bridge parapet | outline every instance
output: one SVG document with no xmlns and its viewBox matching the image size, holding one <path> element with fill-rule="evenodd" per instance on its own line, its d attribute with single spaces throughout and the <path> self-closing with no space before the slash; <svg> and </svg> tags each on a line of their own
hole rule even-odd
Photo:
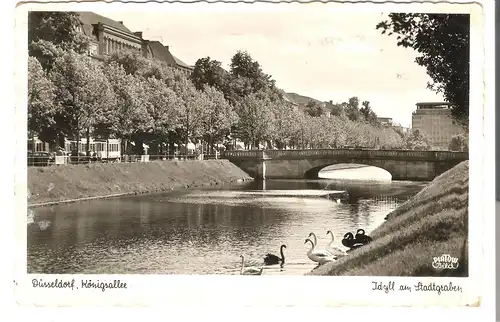
<svg viewBox="0 0 500 322">
<path fill-rule="evenodd" d="M 415 160 L 438 161 L 463 161 L 469 159 L 468 152 L 436 151 L 391 150 L 378 150 L 356 149 L 311 149 L 307 150 L 245 150 L 225 151 L 223 157 L 229 159 L 258 159 L 262 160 L 273 159 L 306 159 L 329 158 L 333 157 L 355 159 L 394 159 Z"/>
</svg>

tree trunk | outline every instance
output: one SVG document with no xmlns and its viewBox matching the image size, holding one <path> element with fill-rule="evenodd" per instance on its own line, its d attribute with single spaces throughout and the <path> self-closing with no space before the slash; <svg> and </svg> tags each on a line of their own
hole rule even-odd
<svg viewBox="0 0 500 322">
<path fill-rule="evenodd" d="M 80 158 L 79 151 L 80 153 L 80 131 L 78 128 L 77 133 L 76 148 L 77 160 L 77 164 L 79 164 Z"/>
<path fill-rule="evenodd" d="M 189 116 L 189 111 L 188 109 L 186 116 L 186 131 L 185 146 L 185 150 L 186 160 L 187 158 L 188 152 L 189 134 L 189 121 L 190 123 Z"/>
<path fill-rule="evenodd" d="M 30 133 L 32 144 L 32 153 L 35 153 L 36 151 L 35 136 L 33 131 L 30 131 Z"/>
<path fill-rule="evenodd" d="M 87 127 L 86 132 L 86 141 L 87 139 L 86 146 L 86 152 L 87 158 L 89 161 L 90 153 L 90 127 Z"/>
<path fill-rule="evenodd" d="M 213 138 L 212 134 L 210 134 L 209 139 L 209 153 L 210 155 L 214 154 Z"/>
<path fill-rule="evenodd" d="M 174 144 L 172 132 L 169 132 L 168 134 L 168 138 L 169 150 L 168 148 L 169 159 L 174 158 L 175 152 L 175 146 Z"/>
</svg>

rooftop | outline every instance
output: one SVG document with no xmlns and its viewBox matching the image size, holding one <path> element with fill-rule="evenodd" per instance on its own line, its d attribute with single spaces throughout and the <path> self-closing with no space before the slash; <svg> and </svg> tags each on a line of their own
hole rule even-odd
<svg viewBox="0 0 500 322">
<path fill-rule="evenodd" d="M 190 69 L 191 69 L 195 68 L 185 63 L 173 55 L 172 56 L 176 62 L 177 64 L 177 65 Z"/>
<path fill-rule="evenodd" d="M 160 61 L 162 61 L 170 65 L 176 65 L 185 68 L 190 69 L 194 69 L 172 54 L 169 49 L 169 46 L 165 46 L 159 41 L 149 41 L 149 47 L 154 58 Z"/>
<path fill-rule="evenodd" d="M 416 103 L 417 108 L 430 108 L 428 109 L 437 108 L 450 108 L 452 104 L 447 102 L 418 102 L 420 103 Z"/>
<path fill-rule="evenodd" d="M 92 12 L 75 12 L 80 16 L 80 20 L 85 24 L 88 25 L 92 25 L 96 24 L 101 23 L 119 30 L 129 34 L 133 34 L 133 32 L 128 29 L 122 22 L 118 22 L 106 17 L 96 14 Z"/>
</svg>

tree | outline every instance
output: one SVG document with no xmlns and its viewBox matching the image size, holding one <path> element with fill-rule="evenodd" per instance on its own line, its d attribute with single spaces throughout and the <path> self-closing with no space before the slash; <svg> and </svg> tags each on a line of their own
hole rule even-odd
<svg viewBox="0 0 500 322">
<path fill-rule="evenodd" d="M 324 106 L 320 103 L 316 101 L 312 100 L 310 100 L 305 107 L 305 109 L 304 111 L 309 115 L 313 117 L 317 117 L 321 116 L 325 114 L 325 110 Z"/>
<path fill-rule="evenodd" d="M 206 141 L 207 141 L 210 148 L 209 154 L 214 153 L 212 144 L 221 142 L 225 136 L 229 134 L 232 125 L 237 122 L 237 116 L 232 106 L 225 99 L 223 93 L 213 87 L 205 85 L 204 89 L 205 101 L 203 112 L 202 127 L 202 132 Z"/>
<path fill-rule="evenodd" d="M 369 101 L 363 101 L 362 106 L 360 109 L 361 114 L 363 115 L 366 121 L 373 125 L 379 125 L 378 119 L 376 113 L 371 109 Z"/>
<path fill-rule="evenodd" d="M 341 116 L 345 114 L 344 108 L 342 104 L 335 103 L 337 104 L 330 104 L 330 110 L 331 116 Z"/>
<path fill-rule="evenodd" d="M 379 138 L 379 144 L 380 148 L 385 149 L 400 149 L 404 147 L 403 137 L 392 127 L 385 127 L 381 128 L 376 128 L 378 133 L 376 134 Z"/>
<path fill-rule="evenodd" d="M 194 139 L 200 137 L 203 124 L 203 112 L 206 102 L 201 94 L 188 79 L 182 78 L 175 84 L 174 89 L 180 99 L 179 120 L 179 129 L 183 132 L 185 146 L 187 155 L 188 150 L 188 146 L 190 139 Z"/>
<path fill-rule="evenodd" d="M 158 149 L 156 152 L 161 152 L 161 145 L 168 132 L 179 126 L 180 119 L 181 115 L 180 106 L 182 103 L 181 99 L 172 89 L 167 87 L 161 80 L 151 77 L 152 78 L 144 79 L 142 84 L 145 96 L 144 103 L 146 108 L 148 120 L 144 132 L 148 134 L 152 141 Z M 138 145 L 142 145 L 142 142 L 137 141 Z"/>
<path fill-rule="evenodd" d="M 39 61 L 33 57 L 28 57 L 28 91 L 27 95 L 28 115 L 28 130 L 30 131 L 33 139 L 34 133 L 40 134 L 44 128 L 51 128 L 55 123 L 54 115 L 58 111 L 58 107 L 55 101 L 55 89 L 51 81 L 43 70 Z"/>
<path fill-rule="evenodd" d="M 118 51 L 120 52 L 115 52 L 106 58 L 106 63 L 109 64 L 115 63 L 121 66 L 125 70 L 126 74 L 138 74 L 144 67 L 144 66 L 149 64 L 149 61 L 144 57 L 139 54 L 139 53 L 131 51 Z"/>
<path fill-rule="evenodd" d="M 293 109 L 283 100 L 271 104 L 271 110 L 274 115 L 273 119 L 274 123 L 273 130 L 274 128 L 274 139 L 279 150 L 287 147 L 287 143 L 293 142 L 294 134 L 298 131 L 297 122 L 298 118 L 297 116 L 297 112 Z"/>
<path fill-rule="evenodd" d="M 407 136 L 405 140 L 405 148 L 411 150 L 429 150 L 431 147 L 428 140 L 422 132 L 418 129 L 413 129 Z"/>
<path fill-rule="evenodd" d="M 460 134 L 452 137 L 451 141 L 449 145 L 449 150 L 452 151 L 459 151 L 461 152 L 468 151 L 468 138 L 465 136 Z"/>
<path fill-rule="evenodd" d="M 258 148 L 261 141 L 271 138 L 272 126 L 275 119 L 270 107 L 271 103 L 269 99 L 266 95 L 259 95 L 259 93 L 254 93 L 243 98 L 237 105 L 236 109 L 239 119 L 237 127 L 239 138 L 248 145 L 252 145 Z"/>
<path fill-rule="evenodd" d="M 330 120 L 331 124 L 331 143 L 332 147 L 337 148 L 341 148 L 347 145 L 347 137 L 348 137 L 346 129 L 346 125 L 352 122 L 344 115 L 339 116 L 332 116 Z"/>
<path fill-rule="evenodd" d="M 60 11 L 56 12 L 42 11 L 33 11 L 28 13 L 28 43 L 29 55 L 37 57 L 45 69 L 50 69 L 55 59 L 61 55 L 66 51 L 72 50 L 78 53 L 85 53 L 88 49 L 91 40 L 84 34 L 78 30 L 81 22 L 77 13 Z"/>
<path fill-rule="evenodd" d="M 229 75 L 221 66 L 221 62 L 215 60 L 211 60 L 210 57 L 206 57 L 198 59 L 191 74 L 191 79 L 193 83 L 198 90 L 203 90 L 206 85 L 213 87 L 220 91 L 224 91 L 225 85 L 225 78 Z"/>
<path fill-rule="evenodd" d="M 226 83 L 224 91 L 226 99 L 234 106 L 238 104 L 240 100 L 247 96 L 253 93 L 253 90 L 251 82 L 248 78 L 242 77 L 237 77 L 231 76 L 227 83 Z"/>
<path fill-rule="evenodd" d="M 267 87 L 271 88 L 275 86 L 275 81 L 271 77 L 271 76 L 264 73 L 259 63 L 253 60 L 249 53 L 245 51 L 239 51 L 231 58 L 230 71 L 232 76 L 236 78 L 241 77 L 247 78 L 249 80 L 253 90 L 253 92 L 257 92 Z"/>
<path fill-rule="evenodd" d="M 112 117 L 113 121 L 107 127 L 119 138 L 123 140 L 124 145 L 122 152 L 127 150 L 127 143 L 131 138 L 133 134 L 142 131 L 146 131 L 147 123 L 150 118 L 146 106 L 146 93 L 143 79 L 130 74 L 126 74 L 125 70 L 122 66 L 115 62 L 110 62 L 105 69 L 105 73 L 112 87 L 116 100 L 116 107 Z"/>
<path fill-rule="evenodd" d="M 432 81 L 428 83 L 428 88 L 443 94 L 446 100 L 454 105 L 452 110 L 453 116 L 462 123 L 467 124 L 469 112 L 469 80 L 470 14 L 423 14 L 391 13 L 388 19 L 377 24 L 376 29 L 382 29 L 382 34 L 397 35 L 397 45 L 416 50 L 421 55 L 416 58 L 416 63 L 425 68 Z"/>
<path fill-rule="evenodd" d="M 56 99 L 62 108 L 60 121 L 57 125 L 57 128 L 66 135 L 72 135 L 76 136 L 77 142 L 77 154 L 79 150 L 80 135 L 84 129 L 86 131 L 87 143 L 87 152 L 90 148 L 90 132 L 96 124 L 107 122 L 106 118 L 111 114 L 115 107 L 115 98 L 111 87 L 99 63 L 84 55 L 79 55 L 73 51 L 69 51 L 62 56 L 56 59 L 51 74 L 51 78 L 55 87 Z"/>
<path fill-rule="evenodd" d="M 351 97 L 347 103 L 345 101 L 343 104 L 346 115 L 349 119 L 353 121 L 357 121 L 362 119 L 364 118 L 362 113 L 360 112 L 359 107 L 359 101 L 358 97 Z"/>
</svg>

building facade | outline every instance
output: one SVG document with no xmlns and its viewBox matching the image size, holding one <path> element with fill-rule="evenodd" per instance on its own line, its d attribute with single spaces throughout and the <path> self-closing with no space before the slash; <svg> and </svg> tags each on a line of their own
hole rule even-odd
<svg viewBox="0 0 500 322">
<path fill-rule="evenodd" d="M 142 32 L 132 32 L 124 25 L 122 21 L 115 21 L 106 17 L 90 12 L 78 12 L 78 14 L 82 23 L 79 30 L 92 39 L 89 51 L 90 55 L 97 58 L 107 56 L 117 52 L 134 50 L 139 53 L 143 53 L 143 49 L 146 44 L 142 37 Z"/>
<path fill-rule="evenodd" d="M 386 126 L 392 126 L 393 124 L 393 119 L 389 117 L 377 117 L 377 119 L 380 123 L 381 125 Z"/>
<path fill-rule="evenodd" d="M 106 17 L 90 12 L 78 12 L 81 23 L 78 30 L 91 38 L 91 42 L 88 54 L 97 59 L 102 59 L 117 52 L 131 51 L 135 51 L 144 57 L 161 61 L 183 72 L 188 75 L 192 72 L 193 68 L 170 53 L 169 47 L 164 45 L 157 41 L 151 41 L 144 39 L 141 31 L 133 32 L 124 25 L 122 21 L 115 21 Z"/>
<path fill-rule="evenodd" d="M 451 114 L 450 103 L 434 102 L 430 102 L 428 103 L 416 103 L 417 110 L 412 113 L 412 129 L 418 129 L 426 136 L 433 150 L 448 150 L 452 137 L 459 134 L 464 134 L 464 130 L 453 118 Z"/>
</svg>

